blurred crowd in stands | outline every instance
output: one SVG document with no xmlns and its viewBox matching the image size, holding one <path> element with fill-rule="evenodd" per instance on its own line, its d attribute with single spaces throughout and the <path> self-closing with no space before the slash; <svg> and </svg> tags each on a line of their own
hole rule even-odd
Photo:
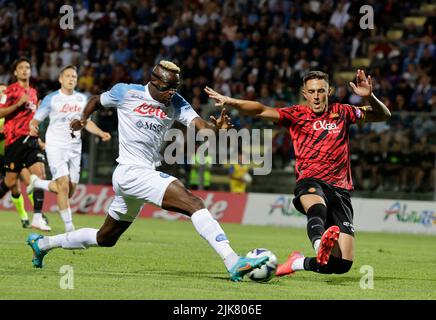
<svg viewBox="0 0 436 320">
<path fill-rule="evenodd" d="M 300 92 L 303 75 L 310 70 L 322 70 L 331 75 L 330 81 L 335 90 L 331 101 L 339 101 L 359 105 L 364 103 L 359 97 L 352 95 L 347 80 L 334 76 L 344 71 L 356 71 L 352 61 L 357 58 L 369 58 L 369 66 L 365 68 L 375 81 L 374 93 L 393 111 L 393 119 L 386 123 L 356 126 L 351 131 L 352 164 L 357 189 L 388 189 L 418 191 L 434 188 L 434 156 L 436 152 L 436 57 L 435 32 L 436 10 L 426 18 L 424 25 L 402 24 L 403 19 L 431 1 L 358 0 L 269 0 L 160 0 L 116 1 L 112 0 L 52 1 L 0 0 L 0 82 L 7 83 L 10 79 L 10 66 L 18 56 L 29 56 L 33 63 L 33 83 L 37 88 L 40 97 L 58 88 L 57 77 L 62 65 L 77 64 L 80 74 L 78 90 L 90 95 L 100 93 L 118 82 L 146 83 L 148 79 L 151 67 L 161 59 L 171 59 L 182 67 L 183 81 L 180 92 L 202 116 L 207 116 L 214 110 L 202 89 L 208 85 L 225 94 L 246 99 L 256 99 L 269 106 L 282 107 L 302 102 Z M 290 137 L 277 127 L 273 148 L 279 160 L 274 165 L 279 168 L 289 167 L 292 162 L 292 150 Z M 61 30 L 59 24 L 62 15 L 58 10 L 65 4 L 74 7 L 74 29 Z M 110 108 L 100 113 L 99 124 L 103 130 L 116 131 L 116 116 Z M 374 11 L 374 29 L 361 29 L 362 5 L 369 5 Z M 232 114 L 236 128 L 264 128 L 265 124 L 248 118 Z M 389 39 L 387 35 L 392 28 L 402 29 L 402 36 L 396 40 Z"/>
</svg>

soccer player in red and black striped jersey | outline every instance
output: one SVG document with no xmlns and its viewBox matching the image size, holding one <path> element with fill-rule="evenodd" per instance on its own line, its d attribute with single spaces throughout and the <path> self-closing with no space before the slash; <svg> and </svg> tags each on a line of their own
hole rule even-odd
<svg viewBox="0 0 436 320">
<path fill-rule="evenodd" d="M 31 68 L 30 60 L 24 57 L 17 60 L 14 64 L 13 70 L 17 81 L 9 86 L 4 92 L 7 101 L 0 103 L 0 118 L 5 118 L 4 130 L 5 140 L 5 169 L 6 173 L 4 182 L 7 188 L 11 190 L 13 201 L 22 197 L 19 186 L 19 174 L 23 168 L 27 168 L 31 174 L 34 174 L 41 178 L 45 177 L 44 161 L 45 157 L 39 145 L 38 137 L 30 135 L 29 123 L 33 118 L 38 102 L 36 90 L 30 86 Z M 44 198 L 44 191 L 41 189 L 34 189 L 34 213 L 32 221 L 32 227 L 45 231 L 51 230 L 42 215 L 42 210 Z"/>
<path fill-rule="evenodd" d="M 275 122 L 287 128 L 291 135 L 296 157 L 296 177 L 297 181 L 293 203 L 298 210 L 307 216 L 307 230 L 308 236 L 317 254 L 317 257 L 305 257 L 299 252 L 294 251 L 288 258 L 286 262 L 278 266 L 276 275 L 281 276 L 293 273 L 300 270 L 307 270 L 327 274 L 342 274 L 350 270 L 354 256 L 354 240 L 353 211 L 349 194 L 353 189 L 350 166 L 349 125 L 358 122 L 375 122 L 387 120 L 390 116 L 389 109 L 372 93 L 372 78 L 366 76 L 363 70 L 357 70 L 357 84 L 349 82 L 354 93 L 364 98 L 369 105 L 360 107 L 339 103 L 328 104 L 328 97 L 332 92 L 327 74 L 319 71 L 311 71 L 303 79 L 304 84 L 302 94 L 308 102 L 304 105 L 295 105 L 290 107 L 277 109 L 266 106 L 258 102 L 236 99 L 222 95 L 207 87 L 204 91 L 213 99 L 219 107 L 232 107 L 246 115 Z"/>
</svg>

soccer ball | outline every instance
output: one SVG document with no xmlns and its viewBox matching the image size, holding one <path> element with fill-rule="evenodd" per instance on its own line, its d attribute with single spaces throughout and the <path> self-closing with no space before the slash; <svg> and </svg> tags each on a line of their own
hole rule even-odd
<svg viewBox="0 0 436 320">
<path fill-rule="evenodd" d="M 257 258 L 267 256 L 270 258 L 264 265 L 259 268 L 254 269 L 248 273 L 248 277 L 252 280 L 258 282 L 266 282 L 270 280 L 274 277 L 277 267 L 277 257 L 270 250 L 263 248 L 256 248 L 247 253 L 246 257 L 251 258 Z"/>
</svg>

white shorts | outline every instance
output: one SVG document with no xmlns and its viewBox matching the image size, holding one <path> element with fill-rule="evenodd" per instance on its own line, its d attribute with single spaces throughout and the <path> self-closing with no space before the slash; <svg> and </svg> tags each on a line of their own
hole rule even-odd
<svg viewBox="0 0 436 320">
<path fill-rule="evenodd" d="M 129 165 L 125 165 L 119 164 L 115 170 L 112 177 L 112 182 L 115 195 L 114 199 L 111 204 L 108 213 L 114 220 L 133 222 L 140 212 L 145 202 L 154 204 L 161 207 L 165 192 L 170 183 L 178 179 L 167 174 L 151 169 Z"/>
<path fill-rule="evenodd" d="M 78 183 L 80 178 L 81 151 L 81 145 L 76 146 L 69 148 L 61 148 L 59 147 L 46 145 L 46 153 L 50 170 L 52 175 L 52 179 L 55 180 L 63 176 L 69 176 L 72 183 Z"/>
</svg>

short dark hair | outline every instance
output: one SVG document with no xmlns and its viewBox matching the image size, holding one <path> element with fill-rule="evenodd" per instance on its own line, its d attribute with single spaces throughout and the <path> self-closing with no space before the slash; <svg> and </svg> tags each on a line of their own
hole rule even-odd
<svg viewBox="0 0 436 320">
<path fill-rule="evenodd" d="M 303 78 L 303 84 L 305 85 L 308 80 L 317 79 L 321 80 L 325 80 L 328 84 L 329 82 L 329 75 L 321 71 L 311 71 L 307 73 L 306 73 L 304 77 Z"/>
<path fill-rule="evenodd" d="M 29 63 L 30 66 L 31 64 L 31 60 L 29 58 L 25 57 L 21 57 L 17 59 L 16 59 L 13 64 L 13 71 L 15 71 L 17 67 L 21 62 L 25 62 Z"/>
<path fill-rule="evenodd" d="M 64 72 L 65 71 L 68 69 L 72 69 L 77 72 L 77 67 L 73 65 L 69 64 L 71 65 L 66 65 L 66 66 L 62 68 L 59 74 L 62 75 Z"/>
</svg>

